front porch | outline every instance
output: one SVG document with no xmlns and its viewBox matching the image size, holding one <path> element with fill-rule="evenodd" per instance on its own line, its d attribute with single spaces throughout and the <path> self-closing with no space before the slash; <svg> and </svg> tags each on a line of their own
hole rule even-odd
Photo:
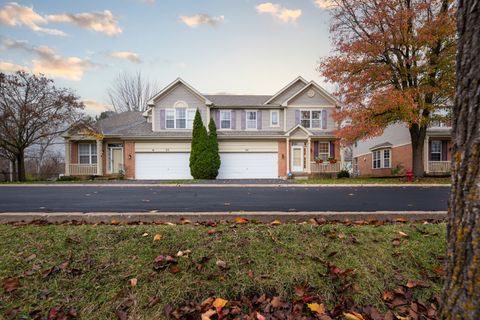
<svg viewBox="0 0 480 320">
<path fill-rule="evenodd" d="M 287 163 L 287 172 L 289 176 L 298 177 L 326 175 L 336 175 L 341 169 L 342 165 L 339 141 L 333 137 L 315 137 L 310 131 L 298 125 L 295 129 L 287 133 L 286 143 Z"/>
<path fill-rule="evenodd" d="M 446 175 L 450 173 L 451 165 L 451 146 L 452 148 L 451 137 L 448 135 L 431 135 L 427 136 L 426 149 L 425 147 L 426 157 L 425 170 L 427 175 Z"/>
</svg>

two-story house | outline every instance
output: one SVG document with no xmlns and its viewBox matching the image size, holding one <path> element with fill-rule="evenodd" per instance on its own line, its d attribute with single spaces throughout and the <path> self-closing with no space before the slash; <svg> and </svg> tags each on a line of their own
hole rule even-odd
<svg viewBox="0 0 480 320">
<path fill-rule="evenodd" d="M 118 174 L 121 170 L 128 179 L 191 179 L 189 164 L 193 122 L 196 110 L 200 111 L 206 126 L 210 118 L 214 119 L 217 127 L 221 164 L 218 179 L 262 179 L 286 177 L 290 171 L 294 175 L 308 175 L 318 173 L 334 173 L 339 171 L 341 166 L 340 145 L 334 133 L 338 125 L 331 116 L 338 104 L 334 98 L 315 82 L 298 77 L 274 95 L 210 95 L 202 94 L 183 80 L 179 78 L 167 86 L 150 99 L 146 112 L 126 112 L 110 116 L 91 125 L 77 124 L 64 135 L 66 143 L 66 175 L 107 175 Z"/>
</svg>

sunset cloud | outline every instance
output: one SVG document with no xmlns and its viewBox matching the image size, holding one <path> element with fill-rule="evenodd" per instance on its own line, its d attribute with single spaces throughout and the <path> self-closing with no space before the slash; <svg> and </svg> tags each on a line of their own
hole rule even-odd
<svg viewBox="0 0 480 320">
<path fill-rule="evenodd" d="M 51 22 L 64 23 L 70 23 L 84 29 L 97 32 L 103 33 L 109 36 L 114 36 L 120 34 L 122 31 L 115 16 L 108 10 L 102 12 L 84 13 L 75 14 L 69 13 L 55 15 L 50 15 L 46 16 L 46 19 Z"/>
<path fill-rule="evenodd" d="M 141 60 L 139 55 L 136 53 L 125 51 L 119 51 L 117 52 L 112 52 L 107 55 L 110 56 L 110 57 L 118 59 L 127 60 L 136 63 L 142 63 L 142 60 Z"/>
<path fill-rule="evenodd" d="M 266 2 L 258 5 L 256 7 L 257 12 L 261 14 L 270 14 L 281 22 L 286 23 L 294 22 L 301 16 L 302 12 L 300 9 L 287 9 L 278 4 L 274 4 L 270 2 Z"/>
<path fill-rule="evenodd" d="M 28 68 L 24 66 L 8 62 L 4 61 L 0 61 L 0 71 L 3 72 L 14 72 L 22 70 L 23 71 L 29 71 L 29 68 Z"/>
<path fill-rule="evenodd" d="M 335 4 L 333 0 L 314 0 L 315 5 L 320 8 L 323 9 L 330 9 L 335 6 Z"/>
<path fill-rule="evenodd" d="M 190 27 L 194 28 L 200 25 L 208 25 L 214 27 L 224 22 L 224 16 L 212 16 L 205 14 L 196 14 L 198 15 L 186 16 L 180 16 L 179 19 L 181 22 Z"/>
<path fill-rule="evenodd" d="M 40 32 L 52 35 L 59 36 L 64 36 L 65 34 L 62 30 L 52 29 L 42 27 L 41 25 L 45 25 L 48 23 L 47 19 L 42 16 L 34 11 L 32 7 L 22 6 L 14 2 L 6 4 L 0 11 L 0 23 L 11 27 L 18 26 L 25 26 L 36 32 Z"/>
<path fill-rule="evenodd" d="M 49 76 L 64 78 L 70 80 L 80 80 L 85 72 L 89 70 L 94 69 L 96 65 L 88 61 L 75 57 L 63 57 L 56 53 L 56 51 L 46 46 L 33 47 L 24 41 L 19 41 L 8 39 L 4 39 L 0 46 L 0 50 L 21 50 L 35 56 L 32 60 L 32 66 L 30 69 L 35 73 L 42 73 Z"/>
<path fill-rule="evenodd" d="M 97 114 L 105 111 L 112 110 L 114 109 L 109 105 L 93 100 L 83 100 L 82 102 L 84 103 L 85 107 L 85 111 L 88 113 L 92 113 Z"/>
</svg>

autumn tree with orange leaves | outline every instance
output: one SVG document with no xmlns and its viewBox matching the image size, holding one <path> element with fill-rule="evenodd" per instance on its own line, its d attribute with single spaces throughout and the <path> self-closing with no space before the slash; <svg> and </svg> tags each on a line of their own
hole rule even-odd
<svg viewBox="0 0 480 320">
<path fill-rule="evenodd" d="M 338 85 L 337 93 L 343 104 L 342 110 L 335 115 L 336 120 L 351 119 L 351 125 L 340 129 L 338 134 L 346 143 L 380 135 L 389 124 L 404 123 L 409 129 L 412 146 L 412 160 L 414 176 L 419 177 L 424 176 L 423 155 L 424 143 L 427 129 L 432 120 L 447 120 L 454 95 L 456 38 L 455 13 L 454 0 L 329 0 L 332 17 L 330 32 L 333 40 L 334 54 L 320 61 L 319 71 L 329 81 Z"/>
</svg>

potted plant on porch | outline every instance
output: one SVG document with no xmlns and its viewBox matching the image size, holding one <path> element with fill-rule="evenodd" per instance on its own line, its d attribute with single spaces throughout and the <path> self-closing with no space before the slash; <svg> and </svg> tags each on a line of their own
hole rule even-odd
<svg viewBox="0 0 480 320">
<path fill-rule="evenodd" d="M 315 156 L 315 161 L 318 165 L 319 164 L 323 163 L 323 159 L 321 159 L 318 155 L 316 158 Z"/>
<path fill-rule="evenodd" d="M 337 161 L 335 158 L 329 158 L 328 160 L 330 164 L 334 164 L 338 162 Z"/>
</svg>

